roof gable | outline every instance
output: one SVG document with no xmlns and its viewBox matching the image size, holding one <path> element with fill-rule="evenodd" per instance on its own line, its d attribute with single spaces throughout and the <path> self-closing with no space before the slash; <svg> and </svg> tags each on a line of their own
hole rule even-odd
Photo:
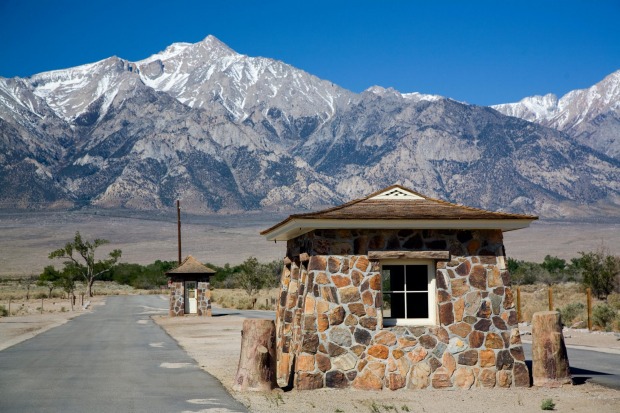
<svg viewBox="0 0 620 413">
<path fill-rule="evenodd" d="M 351 201 L 342 205 L 320 211 L 293 215 L 261 233 L 269 240 L 287 240 L 316 229 L 343 229 L 364 228 L 387 229 L 397 228 L 424 229 L 499 229 L 506 231 L 527 227 L 534 220 L 539 218 L 535 216 L 496 212 L 455 204 L 427 197 L 399 185 L 393 185 L 360 199 Z"/>
<path fill-rule="evenodd" d="M 182 263 L 176 268 L 165 273 L 168 274 L 214 274 L 216 271 L 206 266 L 199 262 L 189 254 Z"/>
</svg>

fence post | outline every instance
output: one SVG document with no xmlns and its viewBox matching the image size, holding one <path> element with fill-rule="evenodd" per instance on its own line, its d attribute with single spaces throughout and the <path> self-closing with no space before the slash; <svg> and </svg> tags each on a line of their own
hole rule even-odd
<svg viewBox="0 0 620 413">
<path fill-rule="evenodd" d="M 517 321 L 519 324 L 522 320 L 521 305 L 521 297 L 520 286 L 518 286 L 517 289 Z"/>
<path fill-rule="evenodd" d="M 9 297 L 8 308 L 8 315 L 10 318 L 11 314 L 11 303 L 12 297 Z"/>
<path fill-rule="evenodd" d="M 41 302 L 41 314 L 43 314 L 43 309 L 44 299 L 42 295 Z"/>
<path fill-rule="evenodd" d="M 591 292 L 591 288 L 587 288 L 586 290 L 587 298 L 587 322 L 588 330 L 591 331 L 592 329 L 592 307 Z"/>
<path fill-rule="evenodd" d="M 553 311 L 553 294 L 552 287 L 553 286 L 549 285 L 548 293 L 548 297 L 549 311 Z"/>
</svg>

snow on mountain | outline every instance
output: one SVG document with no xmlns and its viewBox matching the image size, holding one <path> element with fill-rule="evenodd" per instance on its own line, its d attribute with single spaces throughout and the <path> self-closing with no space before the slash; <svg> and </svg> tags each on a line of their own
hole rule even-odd
<svg viewBox="0 0 620 413">
<path fill-rule="evenodd" d="M 398 182 L 429 195 L 484 208 L 566 217 L 596 215 L 605 205 L 616 211 L 620 196 L 620 167 L 618 162 L 578 143 L 580 135 L 575 137 L 486 108 L 464 104 L 441 96 L 401 92 L 375 85 L 358 95 L 277 60 L 241 55 L 210 35 L 199 43 L 177 43 L 143 60 L 131 62 L 115 57 L 73 68 L 42 73 L 25 79 L 0 79 L 0 203 L 22 207 L 71 204 L 149 210 L 168 208 L 180 197 L 189 212 L 226 212 L 261 209 L 286 210 L 332 205 Z M 535 122 L 557 118 L 571 105 L 547 95 L 494 109 Z M 582 98 L 574 95 L 570 102 L 580 105 L 616 107 L 615 92 L 606 85 Z M 599 128 L 589 135 L 598 138 L 604 129 L 613 135 L 615 114 L 609 112 L 579 123 Z"/>
<path fill-rule="evenodd" d="M 517 117 L 537 123 L 566 132 L 582 143 L 611 157 L 620 158 L 620 103 L 620 70 L 607 76 L 600 82 L 590 88 L 571 91 L 559 99 L 553 93 L 542 96 L 527 97 L 516 103 L 503 104 L 492 106 L 496 110 L 507 115 Z"/>
</svg>

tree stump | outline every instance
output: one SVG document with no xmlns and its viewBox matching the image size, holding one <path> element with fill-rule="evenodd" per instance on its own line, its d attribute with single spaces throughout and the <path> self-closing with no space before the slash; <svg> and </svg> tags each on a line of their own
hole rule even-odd
<svg viewBox="0 0 620 413">
<path fill-rule="evenodd" d="M 534 386 L 543 387 L 560 387 L 565 384 L 572 384 L 568 359 L 562 329 L 559 312 L 555 311 L 541 311 L 533 314 L 532 321 L 532 358 L 533 382 Z"/>
<path fill-rule="evenodd" d="M 275 373 L 276 365 L 275 338 L 275 325 L 272 320 L 246 319 L 243 324 L 241 350 L 238 368 L 233 386 L 233 389 L 237 391 L 269 391 L 276 387 Z"/>
</svg>

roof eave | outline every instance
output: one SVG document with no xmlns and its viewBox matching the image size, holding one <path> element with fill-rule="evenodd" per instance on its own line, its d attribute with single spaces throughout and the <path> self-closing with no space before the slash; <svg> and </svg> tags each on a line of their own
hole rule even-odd
<svg viewBox="0 0 620 413">
<path fill-rule="evenodd" d="M 297 237 L 311 231 L 319 229 L 445 229 L 462 230 L 485 229 L 499 229 L 505 232 L 529 227 L 529 225 L 538 217 L 507 219 L 423 219 L 417 220 L 405 219 L 313 219 L 292 218 L 275 227 L 261 233 L 269 241 L 286 241 Z"/>
</svg>

